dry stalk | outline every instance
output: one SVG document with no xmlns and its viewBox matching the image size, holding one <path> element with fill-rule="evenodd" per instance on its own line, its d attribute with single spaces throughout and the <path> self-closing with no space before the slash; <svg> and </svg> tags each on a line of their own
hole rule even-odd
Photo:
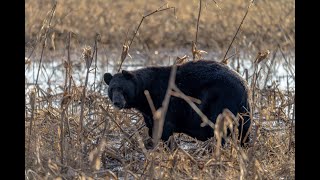
<svg viewBox="0 0 320 180">
<path fill-rule="evenodd" d="M 145 175 L 145 176 L 144 180 L 148 177 L 146 176 L 145 173 L 146 172 L 148 165 L 149 167 L 149 163 L 152 161 L 147 160 L 146 164 L 145 165 L 140 178 L 142 178 L 142 175 Z"/>
<path fill-rule="evenodd" d="M 97 147 L 89 153 L 89 158 L 90 164 L 92 171 L 96 171 L 100 170 L 101 166 L 101 155 L 105 149 L 106 145 L 106 141 L 105 138 L 102 138 L 102 139 L 99 143 L 98 147 Z"/>
<path fill-rule="evenodd" d="M 237 65 L 236 70 L 239 74 L 240 72 L 240 57 L 239 52 L 237 46 L 235 49 L 235 55 L 237 55 L 236 59 L 237 57 Z"/>
<path fill-rule="evenodd" d="M 66 88 L 64 88 L 65 90 L 61 103 L 61 112 L 60 129 L 60 148 L 61 160 L 60 158 L 61 164 L 64 164 L 64 154 L 65 134 L 65 130 L 64 126 L 65 122 L 66 112 L 71 101 L 72 97 L 71 95 L 67 93 Z M 67 121 L 67 126 L 69 134 L 69 137 L 71 137 L 70 126 L 68 120 Z"/>
<path fill-rule="evenodd" d="M 153 102 L 149 92 L 148 90 L 145 90 L 144 93 L 147 99 L 149 105 L 151 109 L 153 116 L 155 114 L 156 110 L 156 109 Z"/>
<path fill-rule="evenodd" d="M 217 8 L 221 11 L 222 11 L 222 9 L 215 0 L 213 0 Z"/>
<path fill-rule="evenodd" d="M 125 136 L 125 138 L 132 146 L 133 144 L 130 139 L 130 135 L 125 131 L 123 129 L 113 118 L 108 112 L 105 108 L 100 105 L 99 106 L 102 110 L 111 120 L 112 121 L 113 121 L 120 130 Z"/>
<path fill-rule="evenodd" d="M 137 130 L 132 133 L 129 137 L 129 139 L 130 139 L 144 127 L 145 127 L 145 125 L 144 123 L 141 127 L 137 128 Z M 120 145 L 120 147 L 119 150 L 121 147 Z"/>
<path fill-rule="evenodd" d="M 263 88 L 263 90 L 266 86 L 270 76 L 272 67 L 274 63 L 275 59 L 278 49 L 279 48 L 277 48 L 273 55 L 272 59 L 271 59 L 269 67 L 268 65 L 268 70 L 266 76 L 266 77 Z"/>
<path fill-rule="evenodd" d="M 249 81 L 248 69 L 244 69 L 244 74 L 246 82 L 250 82 Z"/>
<path fill-rule="evenodd" d="M 70 75 L 69 70 L 70 70 L 69 66 L 70 68 L 70 63 L 69 65 L 70 60 L 67 61 L 69 62 L 65 61 L 64 62 L 64 67 L 66 71 L 65 72 L 65 78 L 64 91 L 65 95 L 68 91 L 68 79 L 70 78 L 68 78 Z"/>
<path fill-rule="evenodd" d="M 255 146 L 256 144 L 257 139 L 258 135 L 258 131 L 260 127 L 260 124 L 256 123 L 255 132 L 253 134 L 253 138 L 251 147 L 252 147 L 249 151 L 248 153 L 250 162 L 254 159 L 254 155 L 257 147 Z"/>
<path fill-rule="evenodd" d="M 87 88 L 89 74 L 92 61 L 93 58 L 91 48 L 90 46 L 83 48 L 83 57 L 85 61 L 86 65 L 86 75 L 85 82 L 82 94 L 81 101 L 80 119 L 80 126 L 79 135 L 80 137 L 83 130 L 84 126 L 83 120 L 84 118 L 84 107 L 86 95 L 86 86 Z"/>
<path fill-rule="evenodd" d="M 145 125 L 144 123 L 141 127 L 137 128 L 138 129 L 134 131 L 128 138 L 129 139 L 131 139 L 135 134 L 139 133 L 142 128 L 146 126 Z M 118 149 L 121 149 L 123 147 L 124 143 L 122 143 Z"/>
<path fill-rule="evenodd" d="M 30 93 L 30 97 L 31 113 L 31 117 L 29 131 L 29 135 L 28 150 L 28 154 L 29 154 L 31 146 L 32 130 L 33 126 L 34 114 L 35 110 L 36 96 L 36 88 Z"/>
<path fill-rule="evenodd" d="M 216 160 L 221 161 L 221 155 L 220 151 L 222 142 L 223 135 L 224 123 L 223 119 L 222 114 L 219 114 L 217 118 L 216 117 L 216 122 L 214 128 L 215 128 L 214 131 L 214 136 L 217 141 L 217 145 L 215 149 L 214 156 L 218 159 Z"/>
<path fill-rule="evenodd" d="M 156 10 L 148 14 L 143 16 L 131 40 L 130 41 L 129 45 L 128 46 L 126 40 L 124 44 L 123 43 L 123 48 L 121 57 L 121 61 L 119 66 L 118 71 L 119 72 L 123 63 L 125 59 L 128 54 L 128 52 L 135 37 L 144 19 L 156 13 L 170 9 L 174 9 L 174 15 L 175 13 L 175 7 L 169 7 L 162 9 L 162 6 L 163 8 L 166 4 L 168 7 L 168 4 L 167 3 L 161 6 Z"/>
<path fill-rule="evenodd" d="M 288 153 L 289 153 L 291 149 L 292 139 L 293 128 L 294 124 L 293 126 L 294 120 L 295 108 L 295 104 L 293 104 L 293 117 L 291 119 L 290 129 L 289 134 L 289 140 L 288 149 Z M 293 98 L 295 99 L 295 95 Z"/>
<path fill-rule="evenodd" d="M 258 80 L 260 72 L 262 70 L 262 66 L 258 71 L 257 73 L 258 65 L 262 60 L 258 60 L 263 58 L 260 58 L 260 56 L 261 52 L 258 52 L 258 54 L 254 62 L 254 71 L 252 76 L 251 87 L 252 102 L 255 102 L 256 88 L 256 83 Z M 252 106 L 253 110 L 252 108 L 253 113 L 256 106 L 256 103 L 255 106 Z M 265 56 L 264 58 L 266 58 Z"/>
<path fill-rule="evenodd" d="M 243 23 L 248 13 L 250 8 L 254 2 L 256 0 L 251 0 L 251 1 L 243 18 L 242 19 L 242 20 L 232 40 L 224 56 L 222 61 L 221 62 L 225 64 L 227 64 L 227 62 L 226 57 L 236 37 L 239 31 L 240 30 Z"/>
<path fill-rule="evenodd" d="M 38 44 L 42 39 L 41 37 L 39 41 L 39 39 L 36 40 L 35 46 L 34 44 L 32 51 L 31 49 L 31 52 L 28 57 L 27 59 L 31 59 L 30 58 L 34 52 L 34 51 L 36 48 Z M 51 16 L 49 23 L 50 24 L 51 20 L 57 4 L 57 1 L 55 1 L 55 3 L 51 10 L 52 13 Z M 44 26 L 44 24 L 40 29 L 38 33 L 36 34 L 40 34 L 40 33 L 42 30 Z M 47 17 L 44 19 L 44 23 L 45 21 Z M 48 32 L 47 30 L 46 33 Z M 50 27 L 50 25 L 48 26 Z"/>
<path fill-rule="evenodd" d="M 207 53 L 206 51 L 202 50 L 198 50 L 196 46 L 196 43 L 194 42 L 192 42 L 192 49 L 193 61 L 195 61 L 197 59 L 201 59 L 202 58 L 202 54 Z"/>
<path fill-rule="evenodd" d="M 83 145 L 82 141 L 84 129 L 84 106 L 86 99 L 86 88 L 88 83 L 88 79 L 90 70 L 90 68 L 93 58 L 91 48 L 90 46 L 83 48 L 83 54 L 82 54 L 84 61 L 85 59 L 86 67 L 86 75 L 85 82 L 82 93 L 81 98 L 80 116 L 80 124 L 78 130 L 78 142 L 80 143 L 81 147 L 81 153 L 83 153 Z M 82 162 L 82 157 L 80 157 L 80 162 Z"/>
<path fill-rule="evenodd" d="M 155 174 L 155 160 L 154 155 L 153 153 L 150 165 L 148 174 L 149 174 L 150 179 L 156 179 L 154 178 Z"/>
<path fill-rule="evenodd" d="M 199 0 L 199 9 L 197 21 L 196 29 L 195 44 L 197 44 L 198 36 L 199 25 L 201 12 L 202 6 L 202 0 Z M 193 57 L 193 61 L 195 58 L 196 57 Z"/>
<path fill-rule="evenodd" d="M 192 50 L 193 60 L 194 62 L 196 58 L 200 59 L 202 58 L 202 54 L 204 53 L 208 53 L 207 52 L 202 50 L 198 50 L 196 44 L 197 44 L 198 36 L 199 25 L 201 12 L 202 8 L 202 0 L 199 0 L 199 9 L 196 28 L 196 33 L 195 42 L 192 42 Z"/>
<path fill-rule="evenodd" d="M 162 107 L 161 107 L 155 112 L 154 117 L 154 122 L 152 135 L 153 141 L 153 147 L 155 147 L 158 143 L 161 137 L 163 131 L 163 127 L 165 119 L 165 117 L 168 107 L 171 95 L 171 93 L 170 93 L 173 87 L 175 82 L 175 78 L 177 67 L 176 65 L 173 65 L 171 70 L 168 87 L 163 101 L 162 103 Z M 159 112 L 159 116 L 157 115 Z"/>
<path fill-rule="evenodd" d="M 70 97 L 71 99 L 71 92 L 72 74 L 72 65 L 70 55 L 71 42 L 72 32 L 69 32 L 67 38 L 67 64 L 65 65 L 66 71 L 66 82 L 64 90 L 65 91 L 64 94 L 68 94 Z M 67 119 L 67 126 L 69 134 L 69 137 L 71 137 L 70 126 L 68 118 Z M 67 108 L 63 109 L 62 115 L 66 116 L 65 115 L 66 112 L 68 115 L 68 108 L 66 107 Z M 67 86 L 67 82 L 68 80 L 68 84 Z M 62 120 L 63 122 L 63 117 Z"/>
<path fill-rule="evenodd" d="M 180 65 L 178 64 L 182 64 L 188 61 L 187 57 L 188 59 L 188 57 L 189 56 L 185 55 L 182 57 L 177 57 L 175 63 L 175 64 Z"/>
<path fill-rule="evenodd" d="M 34 179 L 42 179 L 39 174 L 38 174 L 34 171 L 30 169 L 28 169 L 25 173 L 26 179 L 29 179 L 29 174 L 31 174 Z"/>
<path fill-rule="evenodd" d="M 60 131 L 60 155 L 61 155 L 60 160 L 61 164 L 64 164 L 64 143 L 65 145 L 64 140 L 65 142 L 64 138 L 65 134 L 64 136 L 64 123 L 65 113 L 65 109 L 63 109 L 61 113 Z"/>
<path fill-rule="evenodd" d="M 200 116 L 202 121 L 204 122 L 202 124 L 201 122 L 201 127 L 203 127 L 207 125 L 208 125 L 213 129 L 214 129 L 214 125 L 207 117 L 194 103 L 192 100 L 181 91 L 179 90 L 175 84 L 173 86 L 173 90 L 177 92 L 179 94 L 178 96 L 185 100 L 190 106 L 190 107 L 194 109 L 196 113 Z"/>
<path fill-rule="evenodd" d="M 191 161 L 197 165 L 198 165 L 198 162 L 187 152 L 180 147 L 177 148 L 182 152 L 184 153 L 182 154 L 185 154 Z"/>
<path fill-rule="evenodd" d="M 94 67 L 95 65 L 94 70 L 94 93 L 96 90 L 96 78 L 97 64 L 98 47 L 97 41 L 98 43 L 99 38 L 101 38 L 100 34 L 97 33 L 95 39 L 95 44 L 94 48 L 95 46 L 95 52 L 94 50 L 95 54 L 95 63 Z"/>
<path fill-rule="evenodd" d="M 146 149 L 141 137 L 139 133 L 135 133 L 136 138 L 139 146 L 143 153 L 146 158 L 150 157 L 149 156 L 147 149 Z"/>
<path fill-rule="evenodd" d="M 113 179 L 118 180 L 118 178 L 112 171 L 108 170 L 107 171 L 106 170 L 107 174 L 105 179 L 111 179 L 109 178 Z"/>
<path fill-rule="evenodd" d="M 214 129 L 214 123 L 212 123 L 200 109 L 195 105 L 193 101 L 200 102 L 198 101 L 201 101 L 194 98 L 191 99 L 188 95 L 187 97 L 183 92 L 181 92 L 175 84 L 175 79 L 176 69 L 177 69 L 176 65 L 172 65 L 172 69 L 170 74 L 169 83 L 165 97 L 162 103 L 162 107 L 159 108 L 154 114 L 154 120 L 153 133 L 152 137 L 154 142 L 153 147 L 157 145 L 160 138 L 162 134 L 164 121 L 165 121 L 165 117 L 168 107 L 171 95 L 174 94 L 174 95 L 183 99 L 194 109 L 196 113 L 200 116 L 203 123 L 201 123 L 201 127 L 208 125 L 213 129 Z"/>
<path fill-rule="evenodd" d="M 104 110 L 104 106 L 103 108 L 100 104 L 99 107 L 103 110 L 104 114 L 105 112 L 106 114 L 111 120 L 112 121 L 113 121 L 120 130 L 125 136 L 129 137 L 129 134 L 123 130 L 121 126 L 116 122 L 108 112 L 105 108 Z"/>
<path fill-rule="evenodd" d="M 70 95 L 71 91 L 71 82 L 72 74 L 71 76 L 72 72 L 72 65 L 70 55 L 71 42 L 72 32 L 69 32 L 68 35 L 67 51 L 68 69 L 68 75 L 69 79 L 68 92 Z"/>
<path fill-rule="evenodd" d="M 282 55 L 282 56 L 287 64 L 289 72 L 290 72 L 291 76 L 293 79 L 294 81 L 295 79 L 295 75 L 291 68 L 290 64 L 287 59 L 282 50 L 279 44 L 278 43 L 278 47 Z"/>
<path fill-rule="evenodd" d="M 201 100 L 198 99 L 190 96 L 185 95 L 186 98 L 190 100 L 190 101 L 194 103 L 201 104 Z M 178 97 L 183 99 L 181 93 L 178 93 L 174 91 L 172 91 L 170 92 L 172 96 Z"/>
<path fill-rule="evenodd" d="M 43 41 L 43 44 L 41 52 L 40 60 L 37 74 L 36 79 L 35 85 L 37 85 L 38 81 L 38 79 L 42 63 L 42 59 L 44 51 L 46 44 L 48 32 L 51 26 L 51 21 L 55 12 L 56 7 L 57 3 L 57 1 L 56 1 L 51 11 L 51 16 L 50 18 L 48 27 L 46 29 L 45 33 L 45 37 Z"/>
<path fill-rule="evenodd" d="M 125 179 L 129 179 L 127 177 L 127 173 L 131 174 L 134 178 L 134 179 L 138 179 L 138 176 L 131 171 L 127 169 L 125 170 L 126 172 Z"/>
</svg>

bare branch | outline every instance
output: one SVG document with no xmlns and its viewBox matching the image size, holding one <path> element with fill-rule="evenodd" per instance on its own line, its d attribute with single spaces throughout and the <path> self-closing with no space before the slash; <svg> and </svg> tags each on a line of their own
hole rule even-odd
<svg viewBox="0 0 320 180">
<path fill-rule="evenodd" d="M 170 74 L 169 83 L 165 96 L 165 97 L 162 103 L 162 107 L 159 108 L 154 115 L 154 122 L 152 135 L 153 141 L 153 147 L 155 147 L 158 143 L 161 137 L 163 131 L 163 127 L 165 119 L 165 117 L 168 107 L 171 95 L 170 91 L 171 92 L 174 85 L 177 66 L 173 64 L 172 69 Z M 160 113 L 160 117 L 157 116 L 158 113 Z"/>
<path fill-rule="evenodd" d="M 246 17 L 252 4 L 253 4 L 255 0 L 252 0 L 249 5 L 245 14 L 236 32 L 227 50 L 224 56 L 222 61 L 221 62 L 225 64 L 227 63 L 226 61 L 226 57 L 236 37 Z"/>
<path fill-rule="evenodd" d="M 156 10 L 148 14 L 143 16 L 132 38 L 133 39 L 131 39 L 129 44 L 128 45 L 126 41 L 123 45 L 123 49 L 121 57 L 121 61 L 118 69 L 118 72 L 120 72 L 121 67 L 125 59 L 128 54 L 128 52 L 135 37 L 144 19 L 156 13 L 164 11 L 170 9 L 174 9 L 174 15 L 175 13 L 175 7 L 169 7 L 162 9 L 161 8 L 166 5 L 168 4 L 165 4 L 163 5 Z"/>
</svg>

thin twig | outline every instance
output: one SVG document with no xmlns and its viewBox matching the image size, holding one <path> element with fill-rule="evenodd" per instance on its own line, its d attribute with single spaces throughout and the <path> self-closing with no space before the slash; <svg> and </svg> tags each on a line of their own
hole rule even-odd
<svg viewBox="0 0 320 180">
<path fill-rule="evenodd" d="M 49 24 L 45 32 L 45 37 L 43 41 L 43 44 L 41 53 L 39 65 L 35 84 L 36 86 L 38 82 L 39 73 L 41 68 L 42 60 L 43 55 L 46 43 L 48 31 L 49 31 L 51 25 L 51 21 L 53 17 L 56 7 L 57 3 L 57 1 L 56 1 L 51 11 L 52 11 L 51 16 L 49 22 Z"/>
<path fill-rule="evenodd" d="M 37 37 L 37 39 L 34 46 L 32 46 L 32 49 L 27 59 L 31 59 L 30 58 L 34 52 L 37 46 L 42 39 L 40 36 L 39 40 Z M 41 30 L 42 31 L 44 24 L 39 30 L 37 34 L 40 34 Z M 55 3 L 52 9 L 50 10 L 53 11 L 55 7 L 55 6 L 57 3 L 57 1 L 55 1 Z M 45 20 L 43 21 L 45 21 L 47 17 L 43 19 Z"/>
<path fill-rule="evenodd" d="M 79 133 L 83 131 L 83 127 L 84 125 L 83 121 L 84 117 L 84 106 L 86 99 L 86 88 L 88 83 L 88 79 L 90 70 L 89 71 L 90 66 L 88 67 L 87 68 L 85 82 L 85 84 L 83 88 L 81 99 L 80 117 L 80 131 Z"/>
<path fill-rule="evenodd" d="M 195 102 L 192 102 L 188 96 L 186 96 L 181 90 L 177 89 L 179 88 L 175 85 L 174 84 L 172 89 L 178 93 L 179 93 L 179 97 L 180 97 L 186 101 L 190 106 L 201 118 L 201 119 L 203 122 L 201 125 L 202 127 L 208 124 L 213 130 L 214 128 L 214 123 L 208 119 L 206 115 L 204 114 L 203 113 L 194 103 Z"/>
<path fill-rule="evenodd" d="M 201 53 L 200 52 L 202 51 L 197 50 L 197 40 L 198 34 L 199 24 L 201 12 L 202 2 L 202 0 L 198 0 L 200 1 L 199 4 L 199 9 L 197 22 L 196 31 L 196 35 L 195 40 L 196 41 L 192 42 L 192 50 L 193 60 L 194 62 L 196 57 L 201 57 Z"/>
<path fill-rule="evenodd" d="M 288 69 L 290 72 L 291 76 L 293 79 L 294 81 L 295 79 L 295 74 L 293 72 L 289 63 L 282 50 L 279 44 L 278 43 L 278 47 L 286 63 L 287 63 Z"/>
<path fill-rule="evenodd" d="M 255 0 L 252 0 L 249 5 L 245 14 L 236 32 L 227 50 L 221 62 L 225 64 L 227 63 L 226 61 L 226 57 L 236 37 L 246 17 L 252 4 L 253 4 Z"/>
<path fill-rule="evenodd" d="M 94 67 L 95 65 L 94 70 L 94 93 L 96 89 L 96 78 L 97 64 L 97 58 L 98 50 L 98 46 L 97 42 L 99 37 L 100 37 L 100 34 L 97 33 L 96 35 L 95 42 L 95 49 L 96 47 L 95 54 L 95 63 Z"/>
<path fill-rule="evenodd" d="M 198 99 L 190 96 L 185 95 L 186 98 L 191 101 L 198 104 L 201 104 L 201 100 Z M 182 98 L 182 97 L 181 93 L 178 93 L 174 91 L 171 91 L 171 95 L 177 97 Z"/>
<path fill-rule="evenodd" d="M 65 113 L 66 108 L 67 110 L 67 105 L 65 108 L 65 109 L 62 110 L 61 115 L 60 130 L 60 148 L 61 158 L 60 160 L 61 164 L 64 164 L 64 135 L 65 137 L 64 132 L 64 125 Z"/>
<path fill-rule="evenodd" d="M 128 52 L 135 37 L 144 19 L 153 14 L 163 11 L 170 9 L 174 9 L 174 15 L 175 13 L 175 7 L 169 7 L 162 9 L 161 8 L 166 5 L 168 4 L 165 4 L 163 5 L 156 10 L 148 14 L 143 16 L 131 40 L 130 41 L 129 45 L 126 45 L 127 42 L 124 42 L 126 43 L 122 46 L 124 47 L 122 53 L 121 61 L 119 66 L 118 71 L 119 72 Z"/>
<path fill-rule="evenodd" d="M 33 122 L 34 116 L 35 106 L 36 100 L 36 96 L 34 91 L 32 91 L 30 95 L 30 99 L 31 111 L 32 109 L 31 113 L 31 117 L 29 131 L 29 136 L 28 149 L 28 153 L 29 155 L 31 144 L 31 140 L 32 134 Z M 36 90 L 35 88 L 34 90 Z"/>
<path fill-rule="evenodd" d="M 86 67 L 86 75 L 85 82 L 84 86 L 82 90 L 81 100 L 80 111 L 80 117 L 79 122 L 80 120 L 80 125 L 78 129 L 78 142 L 80 143 L 81 147 L 80 152 L 83 153 L 84 149 L 84 143 L 82 143 L 84 131 L 84 105 L 86 101 L 86 89 L 88 82 L 89 73 L 93 58 L 93 54 L 91 50 L 91 47 L 85 47 L 82 54 L 84 61 L 85 59 Z M 81 155 L 79 159 L 80 163 L 80 166 L 82 166 L 82 161 L 83 157 Z"/>
<path fill-rule="evenodd" d="M 108 112 L 103 106 L 99 105 L 99 106 L 103 111 L 111 120 L 112 121 L 113 121 L 120 130 L 125 136 L 125 137 L 129 143 L 133 145 L 131 141 L 130 140 L 130 135 L 125 131 L 123 129 L 112 117 Z"/>
<path fill-rule="evenodd" d="M 178 147 L 179 150 L 188 157 L 189 157 L 189 158 L 194 164 L 198 164 L 198 162 L 188 153 L 183 149 L 180 147 Z"/>
<path fill-rule="evenodd" d="M 291 138 L 293 131 L 292 133 L 293 129 L 293 124 L 295 120 L 294 116 L 295 114 L 295 104 L 293 104 L 293 116 L 291 122 L 289 136 L 289 141 L 288 152 L 290 152 L 291 148 L 292 140 L 292 136 Z M 295 99 L 295 95 L 293 98 Z M 289 117 L 289 114 L 288 115 Z"/>
<path fill-rule="evenodd" d="M 271 70 L 274 63 L 275 59 L 278 49 L 278 47 L 275 52 L 276 53 L 274 53 L 269 66 L 268 69 L 267 74 L 266 72 L 266 77 L 263 88 L 265 88 L 269 79 L 269 75 L 271 74 Z"/>
<path fill-rule="evenodd" d="M 146 97 L 148 102 L 151 109 L 152 114 L 154 115 L 156 111 L 156 109 L 152 100 L 150 94 L 148 90 L 145 90 L 144 93 Z"/>
<path fill-rule="evenodd" d="M 202 0 L 199 0 L 199 9 L 197 22 L 196 31 L 195 43 L 197 44 L 198 34 L 199 24 L 201 12 L 202 6 Z"/>
<path fill-rule="evenodd" d="M 153 147 L 155 147 L 158 143 L 161 137 L 163 131 L 163 127 L 165 119 L 165 116 L 167 112 L 169 103 L 170 100 L 172 87 L 174 86 L 176 73 L 177 67 L 176 65 L 173 65 L 171 70 L 168 87 L 163 101 L 162 103 L 162 107 L 161 107 L 156 111 L 160 113 L 160 117 L 158 119 L 154 114 L 154 120 L 152 136 L 154 142 L 153 143 Z"/>
<path fill-rule="evenodd" d="M 162 7 L 166 5 L 165 3 L 164 5 L 163 5 L 156 10 L 148 14 L 143 16 L 138 26 L 138 27 L 135 32 L 134 35 L 130 41 L 129 47 L 131 47 L 131 45 L 141 25 L 143 21 L 146 17 L 151 16 L 151 15 L 156 13 L 159 12 L 166 10 L 171 9 L 173 8 L 174 10 L 174 14 L 175 12 L 175 7 L 168 7 L 163 9 L 161 9 Z"/>
<path fill-rule="evenodd" d="M 68 90 L 69 95 L 71 92 L 71 72 L 72 68 L 70 54 L 71 38 L 71 34 L 72 36 L 71 32 L 68 33 L 67 48 L 67 53 L 68 67 L 67 69 L 69 81 Z"/>
<path fill-rule="evenodd" d="M 213 0 L 216 6 L 216 8 L 217 6 L 219 10 L 222 11 L 222 9 L 215 0 Z"/>
</svg>

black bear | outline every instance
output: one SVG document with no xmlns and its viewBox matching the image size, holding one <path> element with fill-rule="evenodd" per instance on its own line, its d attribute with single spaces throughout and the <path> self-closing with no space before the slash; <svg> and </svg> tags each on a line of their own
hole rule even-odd
<svg viewBox="0 0 320 180">
<path fill-rule="evenodd" d="M 245 80 L 236 72 L 228 67 L 228 66 L 218 62 L 206 60 L 201 60 L 197 61 L 192 61 L 181 65 L 177 65 L 176 77 L 175 84 L 183 93 L 194 98 L 202 100 L 198 107 L 214 124 L 218 115 L 226 108 L 230 110 L 235 116 L 239 113 L 244 114 L 250 111 L 249 98 L 249 91 Z M 161 108 L 168 85 L 169 78 L 171 70 L 171 66 L 165 67 L 148 67 L 133 71 L 123 71 L 112 76 L 109 72 L 104 74 L 104 81 L 109 86 L 108 91 L 108 95 L 114 106 L 120 109 L 125 108 L 134 108 L 141 112 L 144 118 L 146 125 L 149 129 L 149 136 L 152 137 L 153 117 L 150 107 L 143 91 L 148 90 L 153 101 L 155 108 Z M 172 96 L 170 100 L 164 123 L 161 139 L 165 141 L 175 132 L 180 133 L 184 133 L 199 140 L 204 141 L 214 136 L 214 131 L 210 126 L 200 127 L 202 121 L 200 117 L 183 99 Z M 248 142 L 249 137 L 245 138 L 251 123 L 249 116 L 243 116 L 244 121 L 239 120 L 239 140 L 241 137 L 241 146 Z"/>
</svg>

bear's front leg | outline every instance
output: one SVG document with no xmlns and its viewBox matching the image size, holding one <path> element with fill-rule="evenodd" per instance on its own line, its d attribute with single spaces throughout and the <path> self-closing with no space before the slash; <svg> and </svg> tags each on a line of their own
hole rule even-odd
<svg viewBox="0 0 320 180">
<path fill-rule="evenodd" d="M 151 138 L 152 138 L 152 134 L 153 122 L 152 118 L 146 115 L 143 115 L 145 123 L 148 129 L 148 133 Z"/>
<path fill-rule="evenodd" d="M 169 120 L 165 120 L 163 127 L 161 138 L 164 142 L 166 142 L 168 141 L 170 136 L 173 135 L 173 134 L 175 130 L 175 122 L 172 122 L 173 120 L 169 118 L 168 117 L 169 114 L 167 112 L 166 119 L 170 119 Z M 150 138 L 154 138 L 152 137 L 153 129 L 153 120 L 150 116 L 144 115 L 143 115 L 145 122 L 145 123 L 148 128 L 148 133 L 150 137 Z"/>
<path fill-rule="evenodd" d="M 165 121 L 164 124 L 162 134 L 161 139 L 166 142 L 166 140 L 167 142 L 169 138 L 172 134 L 173 135 L 175 127 L 175 124 L 173 122 L 169 121 Z"/>
<path fill-rule="evenodd" d="M 174 122 L 170 122 L 173 120 L 165 120 L 163 127 L 163 129 L 162 133 L 161 138 L 163 141 L 167 141 L 169 138 L 173 133 L 175 128 L 175 126 Z M 153 126 L 153 119 L 150 117 L 146 115 L 143 115 L 145 123 L 148 128 L 148 133 L 151 138 L 152 138 Z M 166 119 L 168 119 L 167 117 Z"/>
<path fill-rule="evenodd" d="M 145 145 L 146 149 L 152 149 L 153 145 L 152 140 L 152 135 L 153 121 L 150 116 L 143 114 L 143 116 L 146 126 L 148 129 L 148 134 L 150 138 L 145 141 Z"/>
</svg>

